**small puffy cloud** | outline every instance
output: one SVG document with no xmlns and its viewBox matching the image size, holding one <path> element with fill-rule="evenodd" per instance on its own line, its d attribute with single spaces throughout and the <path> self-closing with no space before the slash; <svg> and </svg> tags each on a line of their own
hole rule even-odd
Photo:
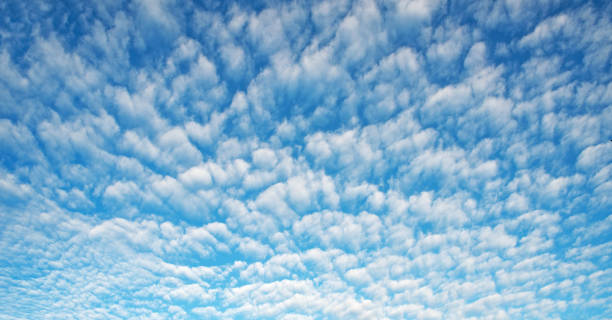
<svg viewBox="0 0 612 320">
<path fill-rule="evenodd" d="M 609 163 L 612 159 L 612 144 L 608 142 L 604 142 L 604 143 L 596 145 L 590 146 L 581 151 L 578 157 L 577 164 L 578 168 L 584 169 L 588 169 L 600 166 Z"/>
<path fill-rule="evenodd" d="M 551 38 L 559 36 L 559 32 L 566 28 L 570 21 L 569 17 L 565 14 L 561 14 L 554 17 L 549 18 L 543 21 L 539 24 L 536 27 L 532 32 L 521 39 L 519 43 L 523 46 L 536 46 L 542 42 Z"/>
<path fill-rule="evenodd" d="M 451 85 L 440 89 L 430 96 L 429 97 L 422 110 L 426 121 L 437 122 L 441 120 L 441 116 L 460 114 L 468 107 L 468 103 L 472 101 L 472 92 L 470 87 L 462 84 L 460 85 Z"/>
<path fill-rule="evenodd" d="M 198 284 L 191 284 L 187 285 L 181 286 L 169 292 L 167 297 L 171 300 L 202 303 L 206 303 L 212 300 L 214 296 L 208 292 Z"/>
<path fill-rule="evenodd" d="M 191 168 L 180 174 L 179 173 L 178 179 L 185 185 L 189 188 L 206 188 L 212 186 L 212 179 L 211 175 L 208 170 L 205 166 L 197 166 Z"/>
<path fill-rule="evenodd" d="M 502 249 L 511 248 L 515 246 L 517 241 L 516 237 L 511 236 L 506 233 L 503 225 L 499 225 L 492 229 L 488 227 L 484 228 L 479 231 L 479 237 L 480 242 L 476 247 L 481 248 Z"/>
<path fill-rule="evenodd" d="M 265 259 L 271 253 L 271 249 L 268 246 L 251 239 L 246 238 L 242 239 L 238 247 L 238 251 L 248 257 L 253 257 L 257 259 Z"/>
<path fill-rule="evenodd" d="M 163 163 L 167 163 L 176 165 L 180 167 L 197 164 L 202 161 L 202 156 L 198 149 L 193 146 L 188 139 L 186 134 L 181 128 L 174 128 L 161 135 L 158 139 L 158 145 L 166 152 L 159 159 Z"/>
<path fill-rule="evenodd" d="M 432 192 L 424 192 L 418 195 L 412 196 L 409 199 L 410 208 L 419 215 L 426 221 L 433 222 L 442 226 L 449 224 L 452 225 L 460 225 L 466 222 L 468 218 L 466 214 L 462 209 L 462 204 L 460 199 L 434 199 L 434 196 Z"/>
<path fill-rule="evenodd" d="M 322 244 L 328 247 L 336 247 L 348 250 L 357 250 L 360 248 L 375 245 L 381 241 L 382 224 L 377 216 L 364 212 L 356 216 L 349 215 L 344 213 L 326 211 L 305 216 L 293 225 L 293 232 L 298 236 L 305 236 L 307 240 Z"/>
<path fill-rule="evenodd" d="M 263 148 L 254 151 L 252 155 L 253 165 L 263 168 L 274 168 L 278 160 L 273 150 L 267 148 Z"/>
<path fill-rule="evenodd" d="M 365 268 L 360 268 L 358 269 L 352 269 L 347 271 L 344 276 L 349 281 L 355 284 L 360 285 L 367 285 L 372 282 L 372 279 Z"/>
<path fill-rule="evenodd" d="M 487 48 L 485 42 L 478 42 L 473 44 L 468 53 L 464 61 L 464 66 L 468 69 L 480 69 L 487 64 Z"/>
<path fill-rule="evenodd" d="M 133 154 L 146 161 L 152 162 L 159 158 L 160 152 L 159 148 L 154 145 L 147 137 L 142 137 L 133 131 L 126 131 L 123 136 L 120 143 L 120 147 L 128 152 Z"/>
<path fill-rule="evenodd" d="M 0 146 L 6 155 L 10 155 L 13 157 L 4 159 L 3 160 L 7 162 L 14 162 L 21 161 L 26 163 L 34 161 L 35 162 L 39 162 L 43 161 L 43 155 L 40 150 L 36 149 L 28 153 L 28 149 L 36 143 L 34 139 L 35 139 L 31 132 L 26 126 L 20 125 L 16 125 L 7 119 L 0 119 Z M 15 160 L 10 158 L 15 157 Z"/>
<path fill-rule="evenodd" d="M 106 197 L 115 200 L 123 201 L 130 198 L 130 197 L 138 194 L 138 186 L 134 182 L 130 181 L 125 182 L 119 181 L 107 187 L 104 192 L 104 197 Z"/>
<path fill-rule="evenodd" d="M 33 192 L 32 188 L 27 184 L 21 183 L 17 181 L 16 177 L 12 175 L 8 175 L 0 178 L 0 189 L 2 192 L 2 196 L 3 202 L 10 203 L 28 198 Z"/>
</svg>

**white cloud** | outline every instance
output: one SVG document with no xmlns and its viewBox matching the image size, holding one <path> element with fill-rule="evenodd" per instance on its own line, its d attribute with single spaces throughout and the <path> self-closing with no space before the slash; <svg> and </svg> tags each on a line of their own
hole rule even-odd
<svg viewBox="0 0 612 320">
<path fill-rule="evenodd" d="M 456 86 L 452 85 L 440 89 L 435 93 L 429 97 L 423 110 L 427 114 L 428 118 L 439 117 L 451 114 L 461 113 L 467 106 L 466 104 L 471 101 L 472 97 L 471 89 L 465 85 L 460 85 Z M 432 119 L 429 121 L 440 121 Z"/>
<path fill-rule="evenodd" d="M 209 188 L 212 184 L 212 179 L 211 175 L 206 167 L 202 166 L 195 166 L 180 174 L 178 178 L 185 185 L 190 188 Z"/>
<path fill-rule="evenodd" d="M 382 224 L 377 216 L 369 213 L 363 212 L 356 216 L 349 215 L 339 212 L 324 211 L 320 213 L 314 213 L 303 217 L 293 225 L 293 232 L 298 236 L 306 235 L 308 240 L 323 244 L 327 247 L 337 247 L 352 250 L 359 250 L 360 248 L 375 245 L 381 241 Z"/>
<path fill-rule="evenodd" d="M 345 274 L 345 278 L 351 282 L 359 286 L 370 284 L 372 282 L 372 278 L 370 276 L 367 272 L 365 268 L 357 268 L 359 269 L 354 269 L 348 270 Z"/>
<path fill-rule="evenodd" d="M 250 41 L 258 50 L 262 54 L 270 55 L 287 45 L 285 37 L 285 33 L 282 22 L 279 18 L 279 12 L 275 9 L 266 9 L 257 14 L 252 14 L 249 18 L 247 28 L 246 27 Z"/>
<path fill-rule="evenodd" d="M 465 49 L 466 45 L 469 40 L 465 27 L 454 26 L 451 28 L 438 27 L 434 34 L 434 38 L 438 41 L 430 46 L 427 51 L 427 58 L 434 63 L 448 64 L 454 62 L 462 53 Z"/>
<path fill-rule="evenodd" d="M 169 292 L 168 297 L 173 300 L 185 301 L 190 302 L 196 302 L 205 303 L 210 301 L 214 298 L 211 294 L 206 292 L 200 285 L 194 284 L 185 285 L 175 289 Z"/>
<path fill-rule="evenodd" d="M 271 249 L 266 245 L 264 245 L 254 240 L 246 238 L 242 240 L 237 249 L 246 256 L 254 257 L 258 259 L 263 259 L 267 257 L 271 253 Z"/>
<path fill-rule="evenodd" d="M 297 217 L 296 213 L 288 205 L 285 200 L 287 193 L 287 187 L 282 183 L 278 183 L 264 190 L 257 198 L 255 202 L 258 209 L 271 214 L 278 219 L 283 226 L 289 226 Z"/>
<path fill-rule="evenodd" d="M 262 168 L 274 168 L 278 160 L 273 150 L 266 148 L 260 148 L 262 149 L 255 150 L 252 155 L 253 163 L 255 165 Z"/>
<path fill-rule="evenodd" d="M 0 189 L 2 192 L 2 197 L 3 201 L 9 203 L 13 201 L 23 200 L 29 196 L 33 191 L 28 184 L 20 183 L 16 181 L 16 177 L 12 175 L 8 175 L 0 178 Z"/>
<path fill-rule="evenodd" d="M 116 106 L 116 110 L 119 120 L 126 123 L 128 126 L 136 126 L 149 125 L 156 129 L 158 129 L 161 125 L 159 116 L 153 105 L 153 86 L 147 87 L 144 91 L 133 95 L 124 87 L 115 87 L 107 86 L 104 90 L 106 96 L 114 101 Z"/>
<path fill-rule="evenodd" d="M 487 64 L 487 48 L 485 42 L 478 42 L 473 44 L 468 53 L 464 61 L 464 66 L 469 69 L 479 69 Z"/>
<path fill-rule="evenodd" d="M 9 84 L 9 86 L 16 88 L 24 88 L 28 83 L 28 79 L 22 76 L 16 69 L 16 67 L 12 61 L 10 54 L 4 49 L 0 55 L 0 74 L 3 80 Z"/>
<path fill-rule="evenodd" d="M 504 226 L 501 224 L 492 229 L 488 227 L 483 228 L 479 232 L 479 236 L 480 242 L 477 247 L 484 248 L 503 249 L 515 247 L 517 239 L 514 237 L 507 234 L 504 229 Z"/>
<path fill-rule="evenodd" d="M 433 12 L 434 12 L 446 2 L 444 1 L 434 1 L 412 0 L 401 0 L 395 2 L 397 12 L 400 16 L 413 18 L 420 19 L 430 19 Z"/>
<path fill-rule="evenodd" d="M 423 192 L 421 194 L 409 197 L 409 207 L 422 217 L 426 221 L 434 222 L 440 225 L 460 225 L 467 222 L 467 215 L 463 211 L 461 201 L 458 199 L 436 199 L 434 200 L 432 192 Z"/>
<path fill-rule="evenodd" d="M 569 18 L 566 14 L 561 14 L 554 17 L 545 20 L 538 25 L 532 32 L 521 39 L 519 43 L 523 46 L 536 46 L 541 42 L 549 39 L 556 36 L 559 37 L 558 33 L 569 24 Z"/>
<path fill-rule="evenodd" d="M 202 155 L 189 141 L 184 131 L 180 128 L 172 128 L 158 137 L 158 145 L 166 152 L 161 158 L 162 163 L 167 163 L 175 165 L 179 167 L 186 167 L 200 163 L 202 160 Z"/>
<path fill-rule="evenodd" d="M 213 318 L 489 319 L 586 317 L 595 319 L 609 313 L 607 292 L 611 221 L 607 211 L 611 202 L 610 128 L 612 92 L 608 74 L 612 40 L 605 8 L 593 3 L 566 6 L 554 1 L 484 1 L 461 6 L 445 1 L 336 1 L 214 5 L 148 0 L 58 7 L 25 2 L 5 17 L 9 24 L 0 27 L 4 47 L 0 51 L 0 179 L 0 254 L 5 285 L 0 287 L 0 312 L 19 318 L 141 318 L 154 319 Z"/>
<path fill-rule="evenodd" d="M 612 160 L 612 145 L 608 141 L 597 145 L 590 146 L 584 149 L 580 154 L 578 158 L 577 165 L 580 168 L 587 169 L 595 167 L 608 163 Z"/>
<path fill-rule="evenodd" d="M 152 144 L 150 140 L 146 137 L 141 137 L 133 131 L 126 131 L 123 136 L 120 145 L 126 152 L 132 153 L 140 157 L 141 159 L 152 162 L 156 160 L 159 156 L 160 151 L 156 146 Z"/>
<path fill-rule="evenodd" d="M 238 78 L 242 73 L 242 71 L 246 69 L 247 65 L 247 57 L 245 51 L 241 47 L 231 44 L 229 44 L 221 48 L 222 55 L 225 65 L 229 72 L 229 74 L 238 79 Z"/>
<path fill-rule="evenodd" d="M 185 130 L 189 137 L 199 144 L 205 146 L 212 146 L 217 140 L 221 134 L 223 129 L 226 118 L 225 114 L 213 113 L 209 122 L 204 125 L 191 121 L 185 124 Z"/>
<path fill-rule="evenodd" d="M 35 144 L 34 137 L 28 128 L 22 125 L 16 125 L 7 119 L 0 119 L 0 147 L 8 153 L 12 154 L 18 159 L 27 162 L 31 161 L 38 162 L 42 162 L 44 155 L 37 149 L 30 152 L 26 149 Z"/>
</svg>

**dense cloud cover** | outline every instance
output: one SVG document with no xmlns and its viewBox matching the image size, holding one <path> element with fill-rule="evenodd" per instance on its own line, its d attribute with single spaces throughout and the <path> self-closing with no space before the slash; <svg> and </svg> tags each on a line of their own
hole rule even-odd
<svg viewBox="0 0 612 320">
<path fill-rule="evenodd" d="M 612 5 L 603 1 L 465 1 L 427 0 L 240 2 L 152 0 L 122 1 L 7 1 L 0 1 L 0 319 L 603 319 L 612 315 Z"/>
</svg>

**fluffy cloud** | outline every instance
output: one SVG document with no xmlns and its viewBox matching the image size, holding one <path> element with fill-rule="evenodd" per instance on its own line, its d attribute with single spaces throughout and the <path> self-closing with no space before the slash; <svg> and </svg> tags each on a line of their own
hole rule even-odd
<svg viewBox="0 0 612 320">
<path fill-rule="evenodd" d="M 612 138 L 612 84 L 609 76 L 612 47 L 610 5 L 603 3 L 566 4 L 558 1 L 481 1 L 477 3 L 411 0 L 317 1 L 310 3 L 230 3 L 219 5 L 158 0 L 78 4 L 10 1 L 2 6 L 0 64 L 0 318 L 72 318 L 223 319 L 246 318 L 311 319 L 428 319 L 601 318 L 611 313 L 610 287 Z"/>
</svg>

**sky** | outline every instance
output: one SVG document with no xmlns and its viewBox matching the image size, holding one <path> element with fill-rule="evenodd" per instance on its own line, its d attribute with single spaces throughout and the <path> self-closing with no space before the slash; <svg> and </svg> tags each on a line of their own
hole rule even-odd
<svg viewBox="0 0 612 320">
<path fill-rule="evenodd" d="M 612 3 L 604 1 L 546 0 L 467 1 L 463 0 L 180 1 L 168 0 L 40 1 L 0 0 L 0 319 L 612 319 Z"/>
</svg>

